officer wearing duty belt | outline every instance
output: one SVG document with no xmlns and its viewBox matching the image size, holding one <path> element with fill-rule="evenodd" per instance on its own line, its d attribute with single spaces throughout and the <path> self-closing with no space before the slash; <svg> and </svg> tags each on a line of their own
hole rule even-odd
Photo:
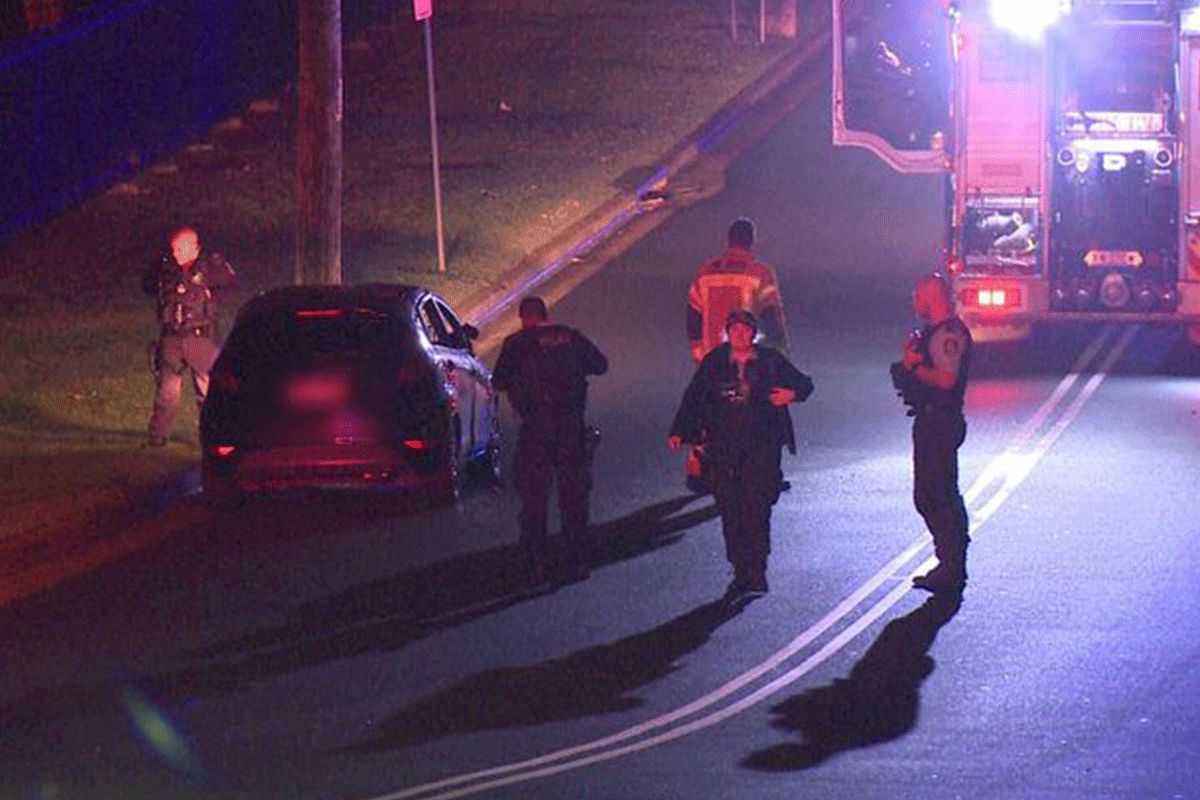
<svg viewBox="0 0 1200 800">
<path fill-rule="evenodd" d="M 973 339 L 963 321 L 954 313 L 950 284 L 939 273 L 920 278 L 914 292 L 914 312 L 925 326 L 905 343 L 902 360 L 892 365 L 893 382 L 913 416 L 914 503 L 932 535 L 938 564 L 930 573 L 914 578 L 914 586 L 937 594 L 960 594 L 967 583 L 966 554 L 969 541 L 967 510 L 958 486 L 958 449 L 965 439 L 966 427 L 963 409 Z"/>
<path fill-rule="evenodd" d="M 146 294 L 156 297 L 160 331 L 152 355 L 156 384 L 154 407 L 148 428 L 148 444 L 153 447 L 163 447 L 176 418 L 181 397 L 184 371 L 190 373 L 197 405 L 202 404 L 208 390 L 209 372 L 218 354 L 217 327 L 219 316 L 218 302 L 235 283 L 235 272 L 220 254 L 202 249 L 196 229 L 185 227 L 176 231 L 170 239 L 170 253 L 146 270 L 142 277 L 142 287 Z"/>
<path fill-rule="evenodd" d="M 579 330 L 550 322 L 545 303 L 539 296 L 524 297 L 518 308 L 522 329 L 506 338 L 493 368 L 493 388 L 505 392 L 521 420 L 513 467 L 514 485 L 522 501 L 520 521 L 529 580 L 539 585 L 549 577 L 550 561 L 547 525 L 548 500 L 553 482 L 557 479 L 564 549 L 560 577 L 565 581 L 581 580 L 589 576 L 588 499 L 591 484 L 585 414 L 588 376 L 605 374 L 609 365 L 606 356 Z"/>
</svg>

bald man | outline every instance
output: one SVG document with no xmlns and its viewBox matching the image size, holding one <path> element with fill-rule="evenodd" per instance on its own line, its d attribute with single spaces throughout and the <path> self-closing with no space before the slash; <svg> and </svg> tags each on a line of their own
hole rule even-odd
<svg viewBox="0 0 1200 800">
<path fill-rule="evenodd" d="M 152 447 L 163 447 L 177 416 L 184 373 L 190 373 L 197 406 L 202 404 L 207 392 L 210 371 L 218 352 L 217 338 L 218 302 L 235 283 L 235 272 L 220 254 L 205 250 L 195 229 L 184 227 L 175 231 L 169 239 L 169 253 L 143 273 L 142 288 L 146 293 L 157 298 L 160 330 L 154 356 L 156 384 L 154 407 L 148 427 L 147 444 Z"/>
<path fill-rule="evenodd" d="M 913 310 L 924 325 L 918 336 L 911 337 L 904 348 L 902 361 L 895 364 L 894 377 L 914 416 L 913 429 L 914 503 L 932 535 L 938 565 L 927 574 L 914 578 L 914 587 L 938 594 L 961 594 L 968 578 L 965 567 L 969 525 L 965 505 L 958 486 L 958 449 L 965 439 L 966 427 L 963 409 L 972 344 L 968 329 L 955 313 L 949 282 L 937 273 L 920 278 L 913 293 Z"/>
</svg>

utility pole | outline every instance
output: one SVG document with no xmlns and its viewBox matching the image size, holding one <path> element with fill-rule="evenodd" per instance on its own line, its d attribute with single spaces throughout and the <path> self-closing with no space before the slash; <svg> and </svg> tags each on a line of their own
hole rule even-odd
<svg viewBox="0 0 1200 800">
<path fill-rule="evenodd" d="M 438 132 L 433 44 L 432 33 L 433 0 L 414 0 L 414 14 L 416 21 L 423 25 L 426 59 L 431 149 L 432 160 L 437 254 L 437 266 L 439 274 L 446 272 L 444 224 L 443 219 Z"/>
<path fill-rule="evenodd" d="M 297 158 L 296 169 L 297 226 L 295 276 L 296 284 L 341 283 L 341 203 L 343 154 L 342 141 L 343 98 L 340 0 L 298 0 Z"/>
</svg>

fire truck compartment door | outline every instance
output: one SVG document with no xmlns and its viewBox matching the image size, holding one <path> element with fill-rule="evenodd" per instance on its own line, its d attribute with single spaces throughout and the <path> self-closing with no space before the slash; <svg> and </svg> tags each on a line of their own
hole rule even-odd
<svg viewBox="0 0 1200 800">
<path fill-rule="evenodd" d="M 1185 138 L 1183 151 L 1186 155 L 1180 165 L 1183 174 L 1181 178 L 1182 186 L 1183 216 L 1191 221 L 1200 219 L 1200 123 L 1200 45 L 1200 34 L 1184 36 L 1180 49 L 1180 92 L 1184 123 L 1182 132 Z"/>
<path fill-rule="evenodd" d="M 968 42 L 962 53 L 961 104 L 964 130 L 962 154 L 965 174 L 960 176 L 965 193 L 1040 196 L 1043 192 L 1043 166 L 1046 149 L 1044 70 L 1041 60 L 1041 51 L 997 30 L 985 21 L 964 12 L 962 31 Z"/>
<path fill-rule="evenodd" d="M 1184 313 L 1200 313 L 1200 30 L 1185 29 L 1185 34 L 1181 40 L 1179 54 L 1179 102 L 1182 107 L 1181 120 L 1182 156 L 1179 162 L 1180 176 L 1181 225 L 1180 260 L 1180 311 Z M 1200 326 L 1191 335 L 1200 344 Z"/>
<path fill-rule="evenodd" d="M 944 0 L 832 0 L 833 44 L 833 144 L 867 148 L 895 170 L 911 173 L 948 172 L 947 141 L 950 135 L 951 40 L 950 21 Z"/>
</svg>

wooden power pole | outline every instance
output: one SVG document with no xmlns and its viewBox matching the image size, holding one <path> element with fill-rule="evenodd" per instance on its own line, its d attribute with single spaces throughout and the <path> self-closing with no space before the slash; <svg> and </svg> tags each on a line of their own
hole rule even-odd
<svg viewBox="0 0 1200 800">
<path fill-rule="evenodd" d="M 296 284 L 341 283 L 341 204 L 343 152 L 342 141 L 343 97 L 340 0 L 298 0 L 297 157 L 296 165 L 297 225 L 295 280 Z"/>
</svg>

